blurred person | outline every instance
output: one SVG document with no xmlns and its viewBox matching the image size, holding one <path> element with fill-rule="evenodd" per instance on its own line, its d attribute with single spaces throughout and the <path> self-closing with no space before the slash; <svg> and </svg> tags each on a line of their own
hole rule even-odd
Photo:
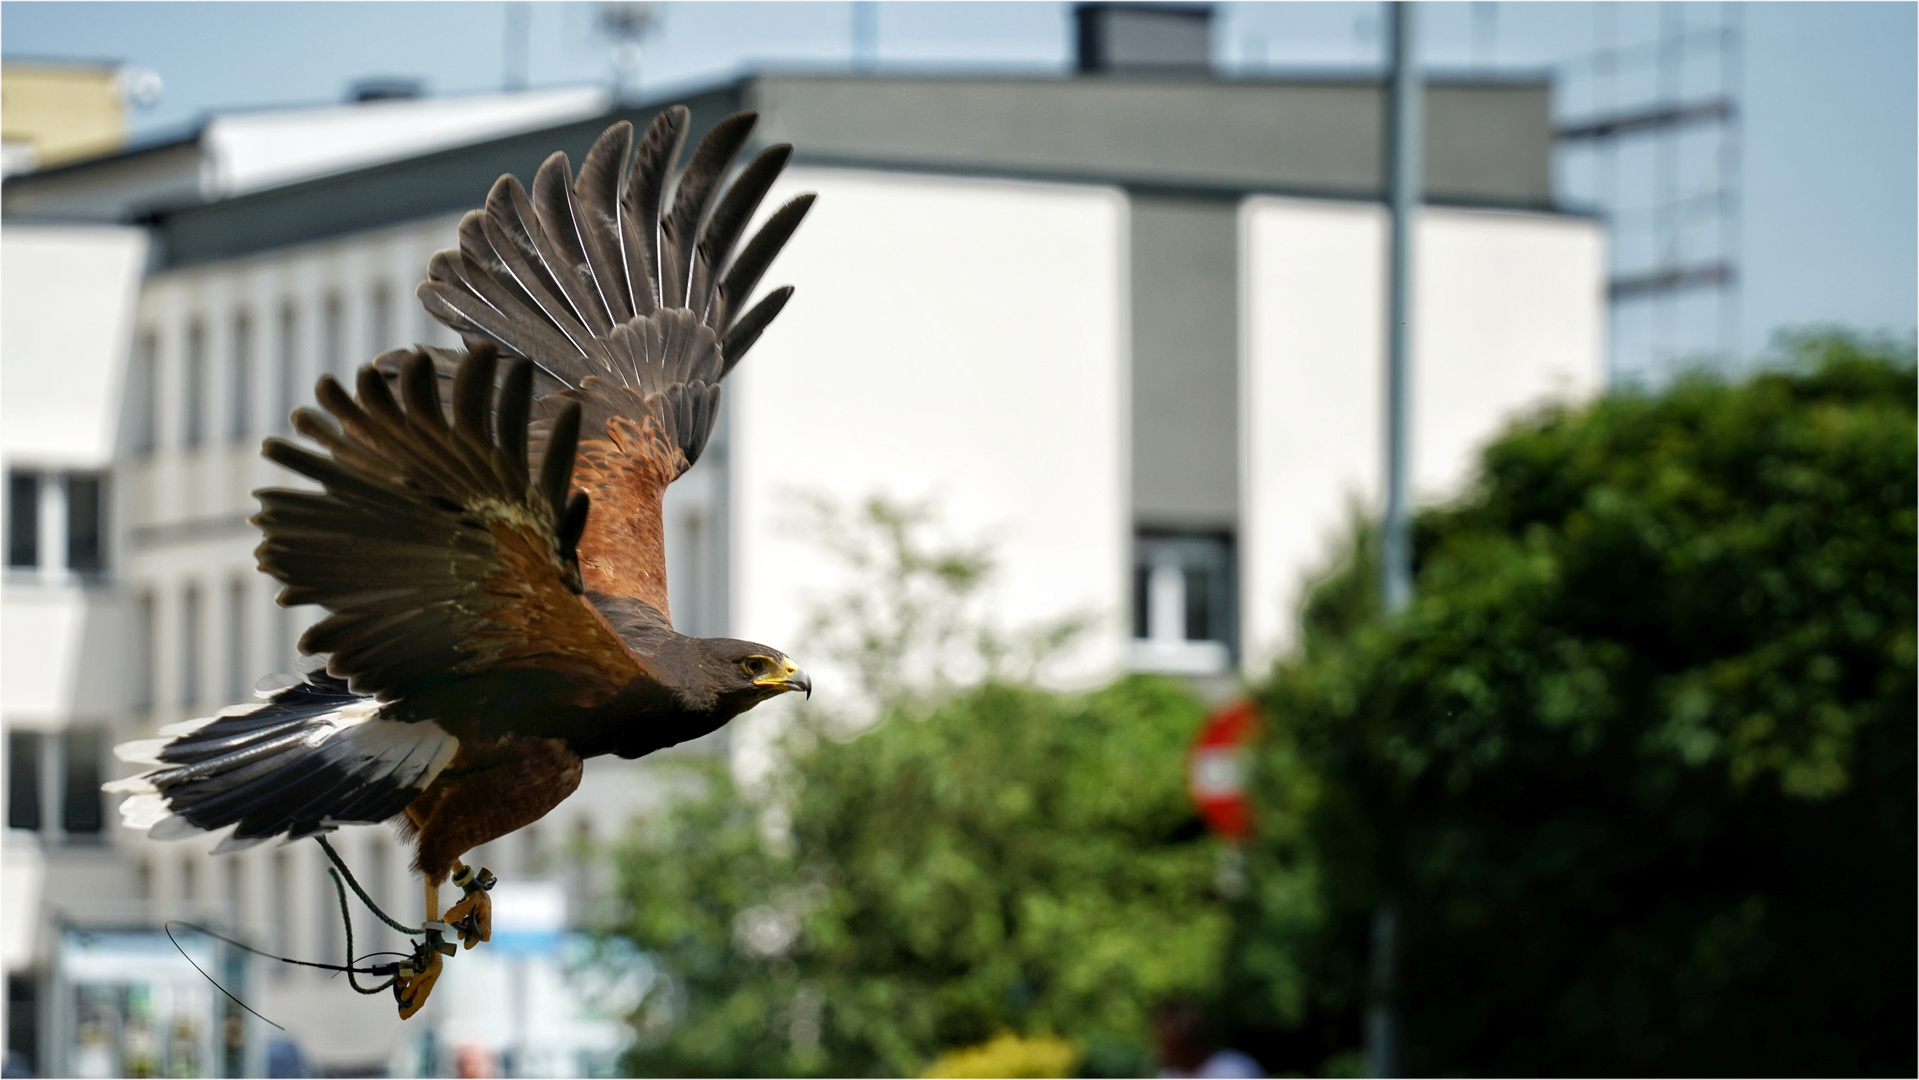
<svg viewBox="0 0 1919 1080">
<path fill-rule="evenodd" d="M 476 1044 L 461 1045 L 456 1052 L 456 1075 L 461 1078 L 471 1078 L 471 1080 L 487 1080 L 499 1076 L 495 1054 L 484 1047 Z"/>
<path fill-rule="evenodd" d="M 1209 1078 L 1215 1080 L 1264 1077 L 1265 1073 L 1259 1063 L 1242 1051 L 1219 1047 L 1208 1012 L 1198 1002 L 1188 999 L 1170 999 L 1156 1008 L 1153 1019 L 1155 1055 L 1163 1066 L 1159 1076 L 1170 1078 Z"/>
<path fill-rule="evenodd" d="M 276 1037 L 268 1044 L 266 1076 L 273 1078 L 304 1078 L 314 1075 L 300 1044 L 290 1037 Z"/>
</svg>

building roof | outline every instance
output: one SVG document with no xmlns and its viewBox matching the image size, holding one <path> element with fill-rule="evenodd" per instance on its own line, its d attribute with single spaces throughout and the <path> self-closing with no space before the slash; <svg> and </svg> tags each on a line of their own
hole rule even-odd
<svg viewBox="0 0 1919 1080">
<path fill-rule="evenodd" d="M 585 87 L 521 93 L 375 100 L 319 107 L 277 108 L 226 112 L 211 116 L 186 135 L 166 138 L 87 160 L 9 178 L 4 188 L 7 217 L 77 221 L 130 221 L 180 207 L 207 203 L 521 131 L 534 130 L 605 112 L 610 100 L 603 88 Z"/>
<path fill-rule="evenodd" d="M 124 198 L 130 214 L 154 224 L 158 268 L 178 268 L 479 207 L 492 181 L 507 171 L 527 179 L 550 152 L 563 149 L 576 163 L 603 127 L 622 117 L 642 126 L 661 108 L 678 102 L 692 109 L 694 137 L 727 112 L 750 107 L 763 114 L 756 143 L 793 142 L 796 163 L 1111 185 L 1144 192 L 1228 199 L 1259 193 L 1376 200 L 1383 194 L 1384 92 L 1377 79 L 1310 77 L 1253 80 L 1190 76 L 798 75 L 762 72 L 680 98 L 603 110 L 492 137 L 377 142 L 386 160 L 291 181 L 303 140 L 269 135 L 270 119 L 245 127 L 259 148 L 242 173 L 260 186 L 170 204 L 153 179 L 142 180 L 156 193 Z M 1432 202 L 1552 210 L 1550 84 L 1543 78 L 1429 81 L 1427 191 Z M 110 201 L 84 188 L 131 184 L 145 154 L 155 175 L 178 172 L 161 161 L 169 148 L 155 148 L 8 182 L 5 212 L 13 219 L 60 216 L 61 208 Z M 307 119 L 306 142 L 321 137 L 323 119 Z"/>
</svg>

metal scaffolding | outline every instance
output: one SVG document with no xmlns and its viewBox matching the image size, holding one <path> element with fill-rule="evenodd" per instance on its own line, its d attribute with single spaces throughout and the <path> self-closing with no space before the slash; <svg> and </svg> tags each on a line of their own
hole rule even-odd
<svg viewBox="0 0 1919 1080">
<path fill-rule="evenodd" d="M 1592 205 L 1608 225 L 1611 372 L 1616 381 L 1659 383 L 1685 367 L 1708 363 L 1728 372 L 1739 369 L 1745 352 L 1740 333 L 1741 5 L 1664 3 L 1653 5 L 1594 4 L 1593 48 L 1562 65 L 1559 137 L 1562 188 L 1571 202 Z"/>
</svg>

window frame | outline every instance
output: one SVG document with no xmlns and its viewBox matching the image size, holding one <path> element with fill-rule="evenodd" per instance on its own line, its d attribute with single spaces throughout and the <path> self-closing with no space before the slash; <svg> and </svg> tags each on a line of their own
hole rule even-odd
<svg viewBox="0 0 1919 1080">
<path fill-rule="evenodd" d="M 38 572 L 46 561 L 41 550 L 42 506 L 46 477 L 36 470 L 9 468 L 6 498 L 7 542 L 6 569 L 13 572 Z"/>
<path fill-rule="evenodd" d="M 104 472 L 75 471 L 65 474 L 64 481 L 66 499 L 65 570 L 86 579 L 103 578 L 109 570 L 108 546 L 109 474 Z M 90 563 L 82 557 L 81 544 L 90 539 L 92 550 Z M 90 511 L 92 516 L 91 528 L 82 528 L 84 515 Z M 78 494 L 89 490 L 92 498 L 81 499 Z"/>
<path fill-rule="evenodd" d="M 205 321 L 197 316 L 188 322 L 183 358 L 182 379 L 182 423 L 180 443 L 183 449 L 198 449 L 206 442 L 207 350 Z"/>
</svg>

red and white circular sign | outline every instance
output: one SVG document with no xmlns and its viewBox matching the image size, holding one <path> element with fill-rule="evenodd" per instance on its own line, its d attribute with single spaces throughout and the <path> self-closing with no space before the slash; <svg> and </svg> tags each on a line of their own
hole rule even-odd
<svg viewBox="0 0 1919 1080">
<path fill-rule="evenodd" d="M 1251 834 L 1251 809 L 1246 790 L 1252 745 L 1258 730 L 1257 710 L 1251 701 L 1242 700 L 1223 707 L 1207 718 L 1190 748 L 1187 771 L 1189 791 L 1203 819 L 1216 833 L 1233 840 L 1242 840 Z"/>
</svg>

